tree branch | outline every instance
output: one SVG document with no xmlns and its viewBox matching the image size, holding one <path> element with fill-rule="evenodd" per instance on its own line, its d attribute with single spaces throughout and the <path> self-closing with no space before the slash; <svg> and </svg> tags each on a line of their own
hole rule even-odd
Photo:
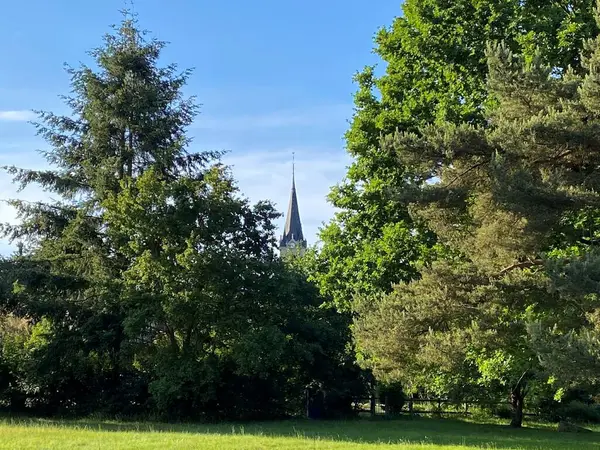
<svg viewBox="0 0 600 450">
<path fill-rule="evenodd" d="M 533 161 L 532 164 L 549 163 L 555 162 L 558 160 L 570 155 L 574 152 L 574 149 L 568 149 L 553 156 L 549 158 L 543 159 L 541 158 Z"/>
<path fill-rule="evenodd" d="M 527 368 L 522 374 L 519 379 L 514 386 L 513 389 L 514 390 L 520 389 L 522 382 L 526 375 L 529 373 L 530 369 L 531 368 Z"/>
<path fill-rule="evenodd" d="M 533 267 L 536 266 L 540 266 L 544 264 L 544 260 L 540 259 L 534 259 L 536 260 L 531 260 L 513 264 L 505 268 L 500 271 L 499 275 L 503 275 L 513 270 Z"/>
<path fill-rule="evenodd" d="M 464 176 L 473 170 L 474 170 L 483 165 L 488 161 L 484 160 L 472 166 L 461 173 L 444 186 L 445 188 L 449 187 Z"/>
</svg>

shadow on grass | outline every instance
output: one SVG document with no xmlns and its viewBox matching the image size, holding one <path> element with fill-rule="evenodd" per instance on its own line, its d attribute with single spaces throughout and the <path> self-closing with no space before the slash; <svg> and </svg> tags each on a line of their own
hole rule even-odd
<svg viewBox="0 0 600 450">
<path fill-rule="evenodd" d="M 297 437 L 357 443 L 368 443 L 460 445 L 470 447 L 479 447 L 564 450 L 570 448 L 579 450 L 600 448 L 600 433 L 579 434 L 559 433 L 554 429 L 539 427 L 526 427 L 522 429 L 513 429 L 505 425 L 472 423 L 453 419 L 408 418 L 392 420 L 317 421 L 300 420 L 248 423 L 196 424 L 173 424 L 149 422 L 122 422 L 95 420 L 66 420 L 13 418 L 5 417 L 0 423 L 22 426 L 42 427 L 46 426 L 109 432 L 159 432 L 221 435 L 245 435 L 271 437 Z"/>
</svg>

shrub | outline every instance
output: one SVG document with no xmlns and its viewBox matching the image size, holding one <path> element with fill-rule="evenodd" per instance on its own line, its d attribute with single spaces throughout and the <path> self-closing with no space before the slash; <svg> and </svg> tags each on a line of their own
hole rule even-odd
<svg viewBox="0 0 600 450">
<path fill-rule="evenodd" d="M 503 405 L 494 405 L 491 409 L 492 414 L 497 417 L 503 419 L 511 419 L 513 416 L 513 412 L 510 406 L 502 404 Z"/>
<path fill-rule="evenodd" d="M 561 419 L 579 422 L 600 423 L 600 405 L 596 404 L 588 404 L 578 400 L 576 400 L 568 403 L 559 409 L 558 414 Z"/>
<path fill-rule="evenodd" d="M 379 400 L 385 404 L 385 412 L 392 415 L 400 413 L 406 401 L 406 396 L 400 383 L 394 382 L 390 383 L 380 384 L 377 389 Z"/>
</svg>

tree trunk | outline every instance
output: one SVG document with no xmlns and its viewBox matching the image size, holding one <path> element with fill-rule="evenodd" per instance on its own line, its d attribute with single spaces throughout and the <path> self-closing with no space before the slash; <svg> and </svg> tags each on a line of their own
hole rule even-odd
<svg viewBox="0 0 600 450">
<path fill-rule="evenodd" d="M 19 391 L 15 390 L 10 393 L 10 411 L 14 413 L 23 413 L 25 410 L 26 400 L 26 396 Z"/>
<path fill-rule="evenodd" d="M 133 175 L 133 160 L 134 156 L 133 141 L 133 134 L 131 129 L 129 129 L 129 144 L 128 148 L 127 167 L 127 174 L 130 179 Z"/>
<path fill-rule="evenodd" d="M 118 180 L 119 182 L 124 179 L 125 172 L 126 156 L 126 134 L 125 130 L 121 130 L 120 142 L 119 155 Z"/>
<path fill-rule="evenodd" d="M 511 421 L 510 426 L 516 428 L 521 428 L 523 419 L 524 395 L 520 387 L 511 392 L 510 401 L 513 415 Z"/>
<path fill-rule="evenodd" d="M 376 396 L 374 390 L 371 394 L 370 399 L 370 413 L 371 417 L 375 417 L 376 413 Z"/>
</svg>

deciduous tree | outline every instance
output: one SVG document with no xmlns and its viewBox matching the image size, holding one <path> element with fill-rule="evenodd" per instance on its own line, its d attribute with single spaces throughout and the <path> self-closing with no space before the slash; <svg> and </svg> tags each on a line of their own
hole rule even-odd
<svg viewBox="0 0 600 450">
<path fill-rule="evenodd" d="M 423 269 L 421 278 L 397 289 L 378 303 L 363 301 L 355 333 L 362 347 L 371 357 L 371 366 L 382 376 L 396 377 L 414 386 L 424 386 L 437 393 L 464 392 L 480 387 L 506 390 L 514 409 L 513 426 L 521 426 L 524 400 L 535 383 L 552 381 L 566 370 L 573 370 L 565 358 L 548 359 L 534 333 L 536 327 L 555 336 L 587 336 L 594 331 L 594 319 L 600 306 L 597 281 L 597 226 L 584 227 L 575 219 L 600 207 L 599 101 L 600 40 L 591 41 L 583 53 L 581 76 L 570 70 L 559 76 L 540 56 L 532 59 L 514 55 L 506 45 L 493 45 L 488 49 L 489 92 L 499 103 L 488 111 L 486 127 L 445 122 L 421 128 L 421 133 L 398 133 L 387 138 L 381 148 L 398 156 L 400 164 L 416 182 L 397 193 L 399 201 L 408 206 L 414 220 L 422 221 L 438 236 L 438 245 L 446 250 L 443 257 Z M 589 361 L 597 354 L 593 344 L 586 355 Z M 586 357 L 579 359 L 583 368 Z"/>
<path fill-rule="evenodd" d="M 422 126 L 439 121 L 485 125 L 484 106 L 490 101 L 485 83 L 488 71 L 485 50 L 487 42 L 500 41 L 530 62 L 538 51 L 538 58 L 550 67 L 553 73 L 562 73 L 571 65 L 576 72 L 581 69 L 580 52 L 584 38 L 595 35 L 597 27 L 593 19 L 594 0 L 575 1 L 501 0 L 406 0 L 403 5 L 404 15 L 395 19 L 391 27 L 382 29 L 377 34 L 375 52 L 385 64 L 385 72 L 379 77 L 374 67 L 367 67 L 356 76 L 355 112 L 351 126 L 346 135 L 347 150 L 354 159 L 343 182 L 331 190 L 329 200 L 339 211 L 321 233 L 322 248 L 314 277 L 324 292 L 332 296 L 339 308 L 350 308 L 354 294 L 390 292 L 393 284 L 413 279 L 418 273 L 417 267 L 419 260 L 429 260 L 433 236 L 416 223 L 393 193 L 411 186 L 414 181 L 411 173 L 397 163 L 395 156 L 380 145 L 380 138 L 398 130 L 419 133 Z"/>
</svg>

